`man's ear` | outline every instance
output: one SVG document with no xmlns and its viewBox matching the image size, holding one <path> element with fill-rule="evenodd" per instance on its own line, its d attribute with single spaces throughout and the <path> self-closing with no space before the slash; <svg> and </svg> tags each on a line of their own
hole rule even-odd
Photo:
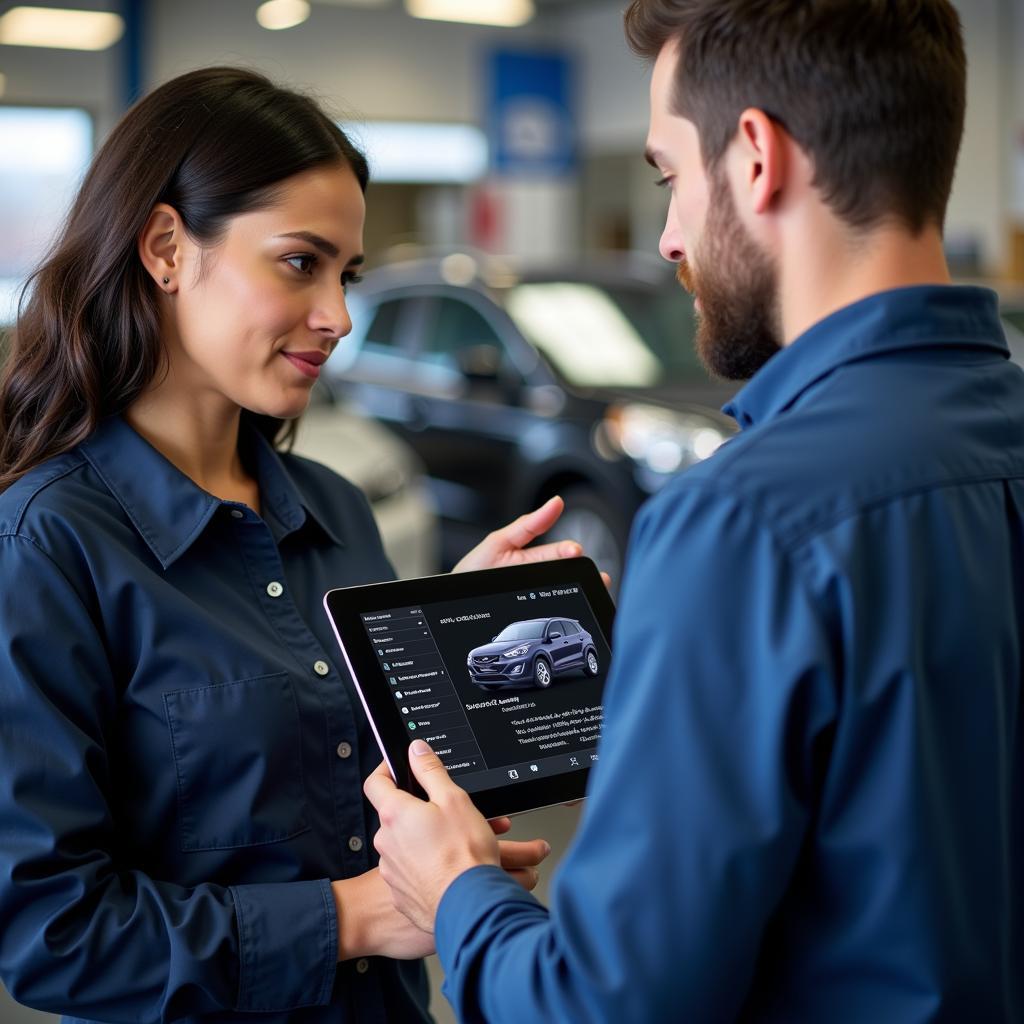
<svg viewBox="0 0 1024 1024">
<path fill-rule="evenodd" d="M 177 211 L 168 204 L 158 203 L 151 212 L 138 238 L 138 252 L 141 262 L 162 291 L 172 294 L 177 290 L 183 263 L 183 243 L 185 236 L 183 223 Z"/>
<path fill-rule="evenodd" d="M 783 187 L 788 173 L 788 151 L 785 129 L 761 110 L 756 108 L 747 108 L 740 116 L 735 143 L 738 149 L 737 157 L 742 167 L 742 178 L 734 182 L 741 190 L 745 190 L 750 210 L 758 215 L 768 211 Z"/>
</svg>

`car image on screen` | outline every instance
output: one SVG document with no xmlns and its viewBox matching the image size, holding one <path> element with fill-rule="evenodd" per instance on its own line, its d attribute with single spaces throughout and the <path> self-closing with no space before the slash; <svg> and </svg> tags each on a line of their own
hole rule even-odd
<svg viewBox="0 0 1024 1024">
<path fill-rule="evenodd" d="M 489 643 L 473 649 L 467 656 L 467 667 L 471 680 L 483 690 L 549 687 L 556 676 L 581 668 L 586 676 L 595 677 L 601 668 L 591 634 L 575 619 L 550 617 L 518 621 L 508 625 Z"/>
</svg>

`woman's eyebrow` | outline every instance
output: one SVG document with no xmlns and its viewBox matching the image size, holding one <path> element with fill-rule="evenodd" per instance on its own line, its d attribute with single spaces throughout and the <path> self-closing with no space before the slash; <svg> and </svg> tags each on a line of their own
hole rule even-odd
<svg viewBox="0 0 1024 1024">
<path fill-rule="evenodd" d="M 340 251 L 334 244 L 320 236 L 312 232 L 306 231 L 297 231 L 279 234 L 277 238 L 292 238 L 304 241 L 312 245 L 328 257 L 334 258 L 338 256 Z"/>
</svg>

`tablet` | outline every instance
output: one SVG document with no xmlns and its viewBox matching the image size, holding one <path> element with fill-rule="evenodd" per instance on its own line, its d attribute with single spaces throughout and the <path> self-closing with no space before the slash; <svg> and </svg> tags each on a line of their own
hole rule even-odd
<svg viewBox="0 0 1024 1024">
<path fill-rule="evenodd" d="M 603 726 L 602 690 L 611 659 L 610 638 L 615 607 L 593 562 L 586 557 L 332 590 L 323 602 L 388 768 L 400 787 L 423 796 L 408 766 L 408 745 L 417 736 L 427 741 L 486 818 L 515 813 L 582 798 Z"/>
</svg>

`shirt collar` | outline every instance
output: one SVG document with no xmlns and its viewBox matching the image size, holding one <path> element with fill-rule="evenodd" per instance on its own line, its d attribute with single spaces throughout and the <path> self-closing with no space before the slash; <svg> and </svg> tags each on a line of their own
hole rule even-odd
<svg viewBox="0 0 1024 1024">
<path fill-rule="evenodd" d="M 723 409 L 745 429 L 772 418 L 791 406 L 810 386 L 844 364 L 899 350 L 929 347 L 979 348 L 1009 356 L 998 313 L 998 297 L 988 289 L 975 287 L 926 285 L 890 290 L 870 296 L 829 315 L 773 356 Z"/>
<path fill-rule="evenodd" d="M 183 554 L 200 535 L 221 505 L 234 506 L 203 490 L 143 438 L 120 415 L 107 418 L 80 447 L 83 454 L 108 487 L 165 570 Z M 328 524 L 329 511 L 301 492 L 271 444 L 251 426 L 243 423 L 241 442 L 257 480 L 265 519 L 273 518 L 281 527 L 279 540 L 312 520 L 336 545 L 344 542 Z"/>
</svg>

